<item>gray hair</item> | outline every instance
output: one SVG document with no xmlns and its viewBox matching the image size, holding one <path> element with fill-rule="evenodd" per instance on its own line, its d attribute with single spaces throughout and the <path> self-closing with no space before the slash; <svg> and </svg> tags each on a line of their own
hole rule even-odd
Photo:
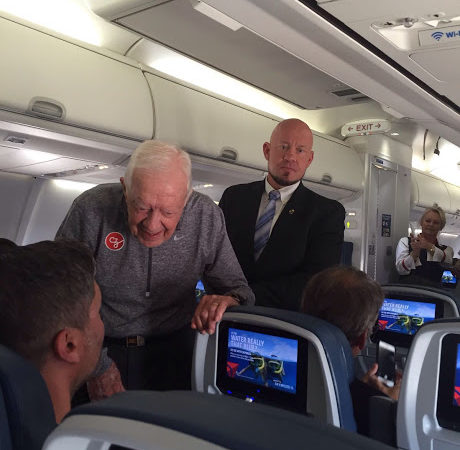
<svg viewBox="0 0 460 450">
<path fill-rule="evenodd" d="M 420 219 L 420 225 L 427 214 L 431 212 L 437 213 L 439 215 L 441 222 L 441 230 L 443 229 L 446 223 L 446 217 L 444 212 L 442 208 L 436 204 L 433 205 L 433 206 L 426 209 Z"/>
<path fill-rule="evenodd" d="M 135 169 L 148 169 L 154 171 L 160 172 L 168 170 L 175 161 L 179 162 L 184 173 L 187 178 L 187 193 L 192 189 L 192 163 L 189 154 L 185 151 L 174 145 L 154 140 L 145 141 L 136 148 L 130 158 L 125 174 L 125 185 L 129 191 L 133 174 Z"/>
<path fill-rule="evenodd" d="M 190 157 L 187 152 L 171 144 L 166 143 L 154 140 L 148 140 L 140 144 L 132 154 L 126 170 L 124 180 L 128 190 L 131 186 L 132 174 L 135 169 L 147 169 L 160 172 L 168 170 L 175 161 L 179 161 L 182 169 L 187 178 L 187 191 L 191 191 L 191 162 Z"/>
</svg>

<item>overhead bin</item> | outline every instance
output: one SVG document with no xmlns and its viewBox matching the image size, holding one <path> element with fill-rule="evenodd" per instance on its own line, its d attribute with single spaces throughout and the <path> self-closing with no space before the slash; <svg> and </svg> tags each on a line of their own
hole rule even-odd
<svg viewBox="0 0 460 450">
<path fill-rule="evenodd" d="M 460 187 L 453 185 L 449 183 L 445 183 L 450 196 L 451 206 L 450 208 L 452 213 L 456 214 L 460 214 Z"/>
<path fill-rule="evenodd" d="M 411 180 L 412 185 L 411 194 L 411 198 L 413 205 L 425 208 L 430 207 L 436 204 L 445 210 L 445 212 L 456 212 L 451 207 L 451 198 L 446 183 L 439 179 L 416 171 L 412 171 Z"/>
<path fill-rule="evenodd" d="M 151 88 L 155 106 L 156 127 L 155 138 L 174 142 L 193 153 L 215 159 L 221 159 L 223 152 L 236 156 L 236 160 L 230 162 L 266 171 L 267 164 L 262 151 L 262 144 L 270 139 L 271 132 L 278 122 L 263 115 L 166 79 L 151 73 L 144 73 Z M 307 171 L 305 179 L 355 191 L 362 191 L 363 165 L 357 153 L 341 141 L 315 133 L 314 140 L 315 155 L 313 163 Z"/>
<path fill-rule="evenodd" d="M 141 70 L 126 58 L 98 53 L 5 19 L 0 17 L 0 108 L 65 124 L 138 140 L 152 138 L 154 130 L 154 122 L 152 102 L 149 88 Z"/>
</svg>

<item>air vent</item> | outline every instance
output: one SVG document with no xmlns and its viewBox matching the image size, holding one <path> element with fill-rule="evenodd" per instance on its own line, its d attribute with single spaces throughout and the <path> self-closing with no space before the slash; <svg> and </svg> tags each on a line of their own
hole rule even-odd
<svg viewBox="0 0 460 450">
<path fill-rule="evenodd" d="M 360 92 L 352 88 L 346 88 L 344 89 L 339 90 L 335 91 L 332 91 L 331 93 L 339 97 L 351 96 L 352 95 L 360 94 Z"/>
<path fill-rule="evenodd" d="M 370 98 L 364 95 L 360 95 L 362 96 L 352 97 L 350 100 L 354 102 L 358 102 L 370 100 Z"/>
<path fill-rule="evenodd" d="M 83 167 L 75 169 L 60 171 L 61 172 L 46 173 L 42 176 L 53 178 L 59 178 L 78 175 L 87 174 L 111 168 L 110 166 L 105 164 L 96 164 L 92 165 L 87 165 Z"/>
<path fill-rule="evenodd" d="M 22 137 L 14 136 L 8 136 L 3 140 L 14 144 L 18 144 L 22 145 L 26 143 L 27 141 L 27 139 Z"/>
</svg>

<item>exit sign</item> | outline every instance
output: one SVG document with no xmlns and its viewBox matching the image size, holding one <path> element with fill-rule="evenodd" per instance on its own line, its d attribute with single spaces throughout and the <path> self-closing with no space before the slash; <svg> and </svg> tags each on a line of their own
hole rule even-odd
<svg viewBox="0 0 460 450">
<path fill-rule="evenodd" d="M 385 133 L 391 130 L 391 124 L 388 120 L 382 119 L 367 119 L 365 120 L 357 121 L 348 123 L 344 125 L 341 130 L 341 134 L 345 137 L 361 135 L 367 135 L 374 134 Z"/>
</svg>

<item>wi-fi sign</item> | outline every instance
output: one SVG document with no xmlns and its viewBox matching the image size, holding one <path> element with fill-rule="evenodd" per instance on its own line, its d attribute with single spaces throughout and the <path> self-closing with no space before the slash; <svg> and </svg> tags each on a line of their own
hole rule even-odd
<svg viewBox="0 0 460 450">
<path fill-rule="evenodd" d="M 436 41 L 440 41 L 441 37 L 442 38 L 444 34 L 445 33 L 438 31 L 431 34 L 431 35 Z"/>
</svg>

